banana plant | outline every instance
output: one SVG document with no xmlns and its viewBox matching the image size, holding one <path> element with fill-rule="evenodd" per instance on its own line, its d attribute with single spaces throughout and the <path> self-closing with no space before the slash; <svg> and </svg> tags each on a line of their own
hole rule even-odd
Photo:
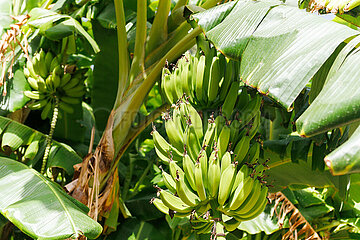
<svg viewBox="0 0 360 240">
<path fill-rule="evenodd" d="M 74 181 L 66 187 L 70 194 L 87 205 L 94 220 L 105 218 L 105 225 L 110 226 L 110 220 L 116 219 L 112 226 L 116 226 L 119 210 L 125 218 L 130 216 L 122 198 L 117 198 L 120 192 L 118 170 L 125 158 L 125 152 L 136 137 L 168 106 L 167 102 L 153 111 L 140 121 L 136 118 L 151 90 L 159 79 L 164 65 L 173 62 L 196 43 L 196 38 L 203 33 L 215 47 L 238 64 L 238 76 L 249 86 L 255 88 L 262 94 L 273 99 L 290 112 L 295 107 L 293 103 L 311 79 L 314 86 L 320 82 L 325 84 L 309 108 L 297 120 L 299 136 L 312 136 L 358 120 L 356 109 L 356 91 L 351 91 L 353 98 L 344 102 L 338 101 L 347 97 L 345 89 L 337 96 L 332 95 L 340 80 L 346 76 L 348 91 L 356 81 L 356 63 L 357 51 L 352 51 L 359 42 L 357 31 L 286 5 L 281 2 L 255 1 L 233 1 L 214 7 L 220 0 L 197 1 L 197 6 L 193 6 L 186 1 L 177 1 L 174 7 L 169 0 L 159 0 L 155 16 L 148 16 L 148 1 L 136 1 L 136 20 L 132 19 L 125 5 L 135 2 L 119 0 L 112 5 L 97 5 L 89 1 L 76 1 L 71 7 L 78 9 L 71 16 L 66 15 L 72 11 L 62 1 L 31 4 L 19 2 L 14 8 L 14 14 L 30 13 L 29 24 L 21 28 L 30 32 L 35 40 L 37 35 L 56 41 L 73 34 L 84 37 L 96 54 L 100 49 L 89 33 L 93 32 L 95 39 L 104 40 L 98 33 L 109 33 L 109 40 L 115 40 L 116 51 L 99 44 L 101 49 L 108 52 L 117 58 L 116 66 L 108 72 L 102 70 L 101 60 L 107 56 L 104 52 L 97 55 L 94 68 L 94 86 L 102 86 L 105 92 L 115 92 L 114 97 L 107 104 L 110 108 L 102 137 L 94 152 L 90 152 L 77 167 Z M 348 173 L 356 170 L 356 158 L 353 164 L 344 164 L 344 156 L 335 152 L 327 157 L 327 164 L 334 173 Z M 77 20 L 85 11 L 92 24 L 87 30 Z M 326 180 L 319 177 L 320 186 L 335 184 L 327 173 Z M 316 113 L 320 109 L 332 109 L 334 116 L 323 110 L 320 125 Z M 106 15 L 113 6 L 115 10 L 113 19 Z M 117 31 L 109 30 L 103 29 L 104 25 L 115 26 Z M 75 236 L 81 232 L 86 234 L 86 230 L 73 228 Z M 345 147 L 351 149 L 350 143 L 358 136 L 356 132 Z M 14 219 L 18 214 L 13 214 L 11 220 L 21 225 L 21 219 Z M 329 103 L 329 97 L 336 105 L 328 106 L 324 107 L 322 103 Z M 94 88 L 93 96 L 101 107 L 99 99 Z M 22 107 L 28 99 L 24 99 L 18 104 L 18 108 Z M 74 202 L 82 211 L 86 210 L 80 203 Z M 38 175 L 22 166 L 16 169 L 25 169 L 33 175 Z M 97 224 L 93 224 L 96 233 L 100 231 Z M 310 167 L 303 163 L 306 174 Z M 309 147 L 308 141 L 306 143 L 296 145 Z M 41 183 L 49 183 L 41 176 Z M 353 74 L 345 76 L 350 70 L 354 70 Z M 32 237 L 37 235 L 25 229 Z M 19 91 L 29 90 L 28 85 Z M 147 20 L 153 17 L 151 26 Z M 325 63 L 331 66 L 324 70 Z M 4 160 L 4 165 L 12 163 Z M 96 237 L 91 232 L 88 237 Z M 13 211 L 22 211 L 15 207 Z M 18 46 L 17 53 L 21 52 Z"/>
</svg>

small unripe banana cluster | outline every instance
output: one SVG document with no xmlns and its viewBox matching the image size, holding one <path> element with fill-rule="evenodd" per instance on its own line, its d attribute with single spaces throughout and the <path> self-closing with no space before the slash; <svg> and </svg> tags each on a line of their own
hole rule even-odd
<svg viewBox="0 0 360 240">
<path fill-rule="evenodd" d="M 198 108 L 212 108 L 224 102 L 231 102 L 234 97 L 237 93 L 240 83 L 236 81 L 236 74 L 239 63 L 226 58 L 224 55 L 217 55 L 215 48 L 211 50 L 207 56 L 203 55 L 199 57 L 193 56 L 187 53 L 178 61 L 177 66 L 172 73 L 167 67 L 163 69 L 161 84 L 161 92 L 167 102 L 173 104 L 185 94 L 189 97 L 189 101 Z"/>
<path fill-rule="evenodd" d="M 180 217 L 190 216 L 193 229 L 199 233 L 207 233 L 219 223 L 229 231 L 233 230 L 243 221 L 249 220 L 259 215 L 265 208 L 267 201 L 267 189 L 264 172 L 267 168 L 266 163 L 261 164 L 258 162 L 260 151 L 260 144 L 253 139 L 260 124 L 254 124 L 254 120 L 259 116 L 260 104 L 249 104 L 253 101 L 258 102 L 260 97 L 257 96 L 248 103 L 247 107 L 254 107 L 252 117 L 244 124 L 237 120 L 229 121 L 221 115 L 208 119 L 207 126 L 203 127 L 203 121 L 196 109 L 183 98 L 172 106 L 172 112 L 164 114 L 165 128 L 169 142 L 154 128 L 152 133 L 156 152 L 160 160 L 169 166 L 169 174 L 162 168 L 162 177 L 167 190 L 157 187 L 159 198 L 154 198 L 152 202 L 162 213 Z"/>
<path fill-rule="evenodd" d="M 73 74 L 64 72 L 64 66 L 61 65 L 61 55 L 54 56 L 50 51 L 46 53 L 41 49 L 39 52 L 34 55 L 31 61 L 28 60 L 24 69 L 24 73 L 27 79 L 29 84 L 33 90 L 31 91 L 24 91 L 25 95 L 34 101 L 27 106 L 33 110 L 38 110 L 42 109 L 41 118 L 46 119 L 55 107 L 55 98 L 58 98 L 58 107 L 67 113 L 73 114 L 74 110 L 71 105 L 81 103 L 81 98 L 85 93 L 85 87 L 82 75 L 80 72 Z"/>
</svg>

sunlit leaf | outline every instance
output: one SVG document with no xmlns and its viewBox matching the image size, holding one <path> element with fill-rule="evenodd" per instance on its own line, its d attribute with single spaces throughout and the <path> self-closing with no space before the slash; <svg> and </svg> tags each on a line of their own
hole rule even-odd
<svg viewBox="0 0 360 240">
<path fill-rule="evenodd" d="M 19 162 L 5 158 L 0 158 L 0 210 L 3 215 L 24 232 L 35 239 L 63 239 L 71 237 L 77 237 L 83 234 L 87 237 L 93 239 L 100 235 L 102 228 L 98 223 L 87 216 L 87 207 L 69 196 L 55 183 L 50 181 L 33 169 Z"/>
</svg>

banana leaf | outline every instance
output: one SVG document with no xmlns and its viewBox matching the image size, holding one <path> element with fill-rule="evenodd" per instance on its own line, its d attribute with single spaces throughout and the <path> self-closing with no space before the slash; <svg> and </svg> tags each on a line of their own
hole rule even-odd
<svg viewBox="0 0 360 240">
<path fill-rule="evenodd" d="M 348 54 L 360 41 L 360 37 L 357 37 L 350 42 L 341 52 L 338 57 L 339 60 L 334 62 L 333 66 L 329 73 L 324 86 L 321 92 L 310 106 L 296 122 L 298 132 L 304 136 L 312 136 L 355 121 L 360 120 L 360 113 L 359 109 L 360 103 L 360 90 L 353 87 L 357 85 L 360 74 L 358 70 L 359 66 L 360 54 L 358 50 L 354 51 L 348 55 Z"/>
<path fill-rule="evenodd" d="M 27 126 L 4 117 L 0 117 L 0 136 L 1 148 L 6 153 L 17 151 L 21 146 L 26 148 L 24 155 L 17 160 L 22 160 L 26 162 L 31 166 L 35 166 L 36 162 L 40 159 L 43 154 L 44 148 L 42 147 L 47 136 Z M 82 162 L 82 160 L 71 147 L 53 140 L 51 150 L 49 156 L 47 167 L 58 167 L 63 169 L 70 175 L 74 173 L 73 165 Z"/>
<path fill-rule="evenodd" d="M 84 235 L 91 239 L 98 237 L 102 231 L 102 226 L 86 215 L 88 211 L 87 207 L 69 196 L 65 192 L 60 186 L 46 178 L 33 169 L 21 163 L 8 158 L 0 157 L 0 211 L 4 216 L 25 233 L 36 239 L 62 239 Z"/>
<path fill-rule="evenodd" d="M 312 136 L 355 121 L 360 120 L 360 93 L 356 87 L 359 76 L 358 67 L 360 55 L 359 51 L 352 51 L 359 41 L 358 32 L 345 26 L 315 15 L 304 12 L 294 7 L 287 6 L 280 2 L 268 1 L 238 1 L 236 5 L 224 14 L 212 14 L 216 10 L 202 12 L 193 16 L 198 23 L 203 29 L 208 39 L 224 54 L 235 59 L 241 59 L 240 68 L 240 77 L 249 85 L 272 98 L 290 111 L 295 99 L 310 80 L 314 78 L 314 89 L 311 96 L 312 104 L 296 122 L 298 132 L 303 136 Z M 350 148 L 344 147 L 336 153 L 342 152 L 343 157 L 337 157 L 329 163 L 334 174 L 341 174 L 356 171 L 358 160 L 353 152 L 347 152 Z M 349 43 L 341 50 L 344 41 Z M 341 49 L 340 53 L 336 53 Z"/>
<path fill-rule="evenodd" d="M 321 17 L 302 11 L 295 7 L 286 6 L 282 2 L 272 1 L 238 1 L 227 15 L 213 14 L 214 10 L 195 14 L 193 17 L 203 29 L 207 38 L 212 41 L 216 48 L 229 57 L 236 59 L 241 59 L 240 68 L 240 78 L 249 85 L 272 98 L 290 111 L 293 102 L 310 80 L 341 43 L 350 37 L 355 36 L 358 32 L 340 24 L 332 22 Z M 215 26 L 208 27 L 208 22 L 221 22 Z"/>
<path fill-rule="evenodd" d="M 269 192 L 276 192 L 292 185 L 297 186 L 295 185 L 318 187 L 331 187 L 343 193 L 346 186 L 344 186 L 341 176 L 334 176 L 327 170 L 320 171 L 313 168 L 312 157 L 313 152 L 308 140 L 293 136 L 279 140 L 272 140 L 264 141 L 263 148 L 263 159 L 269 159 L 268 166 L 269 164 L 270 169 L 266 171 L 267 179 L 268 183 L 273 186 L 269 188 Z"/>
<path fill-rule="evenodd" d="M 76 32 L 83 36 L 89 43 L 93 49 L 94 52 L 96 53 L 100 51 L 99 47 L 95 41 L 91 36 L 82 26 L 78 21 L 71 17 L 67 15 L 59 14 L 50 10 L 39 8 L 33 8 L 29 13 L 30 17 L 28 24 L 33 27 L 38 28 L 42 34 L 43 34 L 47 37 L 52 40 L 58 40 L 73 34 L 75 32 Z"/>
</svg>

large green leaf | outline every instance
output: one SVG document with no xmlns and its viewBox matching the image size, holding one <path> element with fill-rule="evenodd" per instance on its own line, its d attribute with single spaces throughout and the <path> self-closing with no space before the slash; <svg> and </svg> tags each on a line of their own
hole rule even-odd
<svg viewBox="0 0 360 240">
<path fill-rule="evenodd" d="M 24 154 L 25 161 L 28 161 L 29 165 L 34 166 L 43 154 L 44 149 L 42 146 L 47 136 L 27 126 L 11 120 L 4 117 L 0 117 L 0 132 L 1 148 L 6 151 L 6 149 L 10 149 L 11 152 L 17 150 L 21 147 L 26 147 L 25 156 Z M 70 175 L 74 173 L 73 165 L 81 162 L 82 160 L 75 152 L 72 148 L 64 144 L 53 141 L 52 146 L 49 157 L 47 167 L 58 167 L 62 168 Z"/>
<path fill-rule="evenodd" d="M 86 30 L 82 27 L 80 23 L 71 17 L 66 15 L 59 14 L 50 10 L 39 8 L 35 8 L 30 11 L 29 15 L 31 16 L 28 23 L 29 25 L 40 29 L 40 32 L 44 34 L 47 37 L 52 40 L 58 40 L 68 36 L 76 32 L 83 36 L 89 43 L 92 47 L 95 53 L 99 52 L 100 50 L 96 42 L 95 41 Z"/>
<path fill-rule="evenodd" d="M 325 86 L 318 96 L 310 106 L 297 121 L 297 129 L 300 134 L 306 136 L 311 136 L 327 131 L 345 124 L 360 120 L 360 90 L 355 87 L 358 83 L 360 72 L 358 71 L 359 67 L 360 54 L 358 50 L 354 51 L 349 55 L 346 54 L 352 50 L 355 45 L 360 42 L 360 37 L 357 37 L 344 48 L 342 52 L 339 56 L 344 59 L 344 62 L 340 61 L 335 62 L 333 67 L 326 80 Z"/>
<path fill-rule="evenodd" d="M 286 108 L 290 109 L 293 102 L 308 82 L 331 55 L 339 44 L 348 38 L 358 34 L 358 32 L 339 24 L 330 21 L 318 16 L 304 12 L 296 8 L 284 5 L 280 2 L 268 1 L 238 1 L 236 5 L 226 17 L 221 14 L 222 22 L 211 29 L 204 30 L 207 37 L 221 52 L 230 57 L 241 60 L 241 68 L 240 77 L 250 85 L 273 98 Z M 215 14 L 204 12 L 194 16 L 202 28 L 206 26 L 207 22 L 215 22 L 219 17 Z"/>
<path fill-rule="evenodd" d="M 63 239 L 71 237 L 77 237 L 83 234 L 87 237 L 93 239 L 100 235 L 102 228 L 98 223 L 87 216 L 87 207 L 69 196 L 55 183 L 50 181 L 33 169 L 19 162 L 2 157 L 0 160 L 0 211 L 5 216 L 21 230 L 30 236 L 36 239 Z"/>
<path fill-rule="evenodd" d="M 272 192 L 276 192 L 292 185 L 302 185 L 318 187 L 331 187 L 340 190 L 344 187 L 341 185 L 339 177 L 333 177 L 329 171 L 323 171 L 313 170 L 312 163 L 312 152 L 309 143 L 306 139 L 301 140 L 299 137 L 293 137 L 280 140 L 264 141 L 264 153 L 263 158 L 270 160 L 268 164 L 270 168 L 265 174 L 269 175 L 267 181 L 275 187 L 268 189 Z"/>
</svg>

